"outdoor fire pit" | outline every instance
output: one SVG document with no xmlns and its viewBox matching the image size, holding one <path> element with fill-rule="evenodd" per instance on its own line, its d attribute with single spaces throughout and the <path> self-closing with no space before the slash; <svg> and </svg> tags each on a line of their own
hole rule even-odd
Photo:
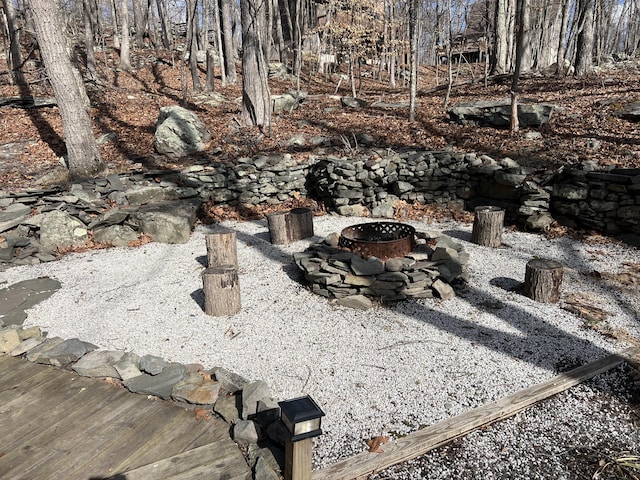
<svg viewBox="0 0 640 480">
<path fill-rule="evenodd" d="M 375 257 L 385 261 L 390 258 L 405 256 L 415 248 L 415 228 L 409 225 L 396 222 L 374 222 L 354 225 L 342 230 L 339 240 L 339 247 L 361 254 L 364 258 Z"/>
<path fill-rule="evenodd" d="M 417 232 L 412 226 L 398 222 L 373 222 L 354 225 L 343 229 L 340 235 L 333 233 L 320 242 L 311 244 L 304 252 L 294 253 L 294 260 L 314 293 L 329 298 L 334 298 L 342 305 L 357 308 L 368 308 L 373 305 L 372 300 L 377 300 L 383 303 L 408 299 L 419 299 L 436 297 L 445 300 L 456 295 L 452 286 L 468 282 L 467 264 L 469 256 L 460 243 L 439 232 Z"/>
</svg>

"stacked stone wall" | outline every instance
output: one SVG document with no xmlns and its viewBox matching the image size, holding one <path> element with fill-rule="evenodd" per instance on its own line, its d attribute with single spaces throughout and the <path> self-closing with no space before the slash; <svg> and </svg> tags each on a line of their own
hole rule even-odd
<svg viewBox="0 0 640 480">
<path fill-rule="evenodd" d="M 148 234 L 156 241 L 172 243 L 187 241 L 199 204 L 277 205 L 301 197 L 309 197 L 344 215 L 369 216 L 377 218 L 393 218 L 399 202 L 440 205 L 471 210 L 480 204 L 504 207 L 507 221 L 532 229 L 542 229 L 554 220 L 572 227 L 591 229 L 612 235 L 629 234 L 640 235 L 640 169 L 601 168 L 589 162 L 548 173 L 533 172 L 508 158 L 495 160 L 485 155 L 465 154 L 442 151 L 418 151 L 400 152 L 372 150 L 344 157 L 311 155 L 301 160 L 289 155 L 261 155 L 254 158 L 240 158 L 233 164 L 222 163 L 194 165 L 184 169 L 121 174 L 73 185 L 69 190 L 58 188 L 20 192 L 0 192 L 0 234 L 5 240 L 0 245 L 0 262 L 30 262 L 50 260 L 53 245 L 64 248 L 88 243 L 91 231 L 96 242 L 125 246 L 142 234 Z M 164 232 L 177 230 L 180 234 L 165 238 Z"/>
<path fill-rule="evenodd" d="M 554 218 L 564 224 L 581 228 L 587 228 L 614 235 L 626 233 L 640 234 L 640 169 L 624 169 L 614 168 L 607 170 L 595 170 L 593 165 L 586 164 L 578 168 L 566 169 L 554 177 L 550 208 Z"/>
</svg>

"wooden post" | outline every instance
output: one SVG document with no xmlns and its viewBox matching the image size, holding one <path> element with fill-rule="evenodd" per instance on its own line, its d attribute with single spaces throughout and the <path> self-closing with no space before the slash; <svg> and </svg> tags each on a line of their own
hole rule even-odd
<svg viewBox="0 0 640 480">
<path fill-rule="evenodd" d="M 314 236 L 313 214 L 312 210 L 308 208 L 296 208 L 291 210 L 290 210 L 286 220 L 288 233 L 288 238 L 290 242 L 302 240 Z"/>
<path fill-rule="evenodd" d="M 285 212 L 275 212 L 267 216 L 268 226 L 272 244 L 285 244 L 311 237 L 314 233 L 313 218 L 313 213 L 311 209 L 307 208 L 298 208 Z"/>
<path fill-rule="evenodd" d="M 231 231 L 227 232 L 219 232 L 208 234 L 205 237 L 207 252 L 208 267 L 216 267 L 230 265 L 237 268 L 238 264 L 237 256 L 236 233 Z"/>
<path fill-rule="evenodd" d="M 285 450 L 285 463 L 284 480 L 311 480 L 312 466 L 312 448 L 313 438 L 308 438 L 296 442 L 286 441 Z"/>
<path fill-rule="evenodd" d="M 525 295 L 536 301 L 546 303 L 555 303 L 559 301 L 563 274 L 563 268 L 562 264 L 556 261 L 547 259 L 533 259 L 528 262 L 526 266 L 525 280 L 523 285 Z"/>
<path fill-rule="evenodd" d="M 268 226 L 272 244 L 276 245 L 289 243 L 288 239 L 287 222 L 287 218 L 288 212 L 275 212 L 267 216 Z"/>
<path fill-rule="evenodd" d="M 499 207 L 491 206 L 480 206 L 475 209 L 475 214 L 472 233 L 472 242 L 482 246 L 497 247 L 501 245 L 501 238 L 503 227 L 505 211 Z"/>
<path fill-rule="evenodd" d="M 229 265 L 224 266 L 212 267 L 206 269 L 202 274 L 203 282 L 203 290 L 205 298 L 205 311 L 206 315 L 219 316 L 232 315 L 240 311 L 241 307 L 240 296 L 240 290 L 237 269 Z"/>
</svg>

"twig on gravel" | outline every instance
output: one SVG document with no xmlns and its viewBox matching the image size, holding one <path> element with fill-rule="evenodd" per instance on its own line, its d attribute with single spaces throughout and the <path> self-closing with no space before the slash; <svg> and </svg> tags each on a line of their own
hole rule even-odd
<svg viewBox="0 0 640 480">
<path fill-rule="evenodd" d="M 307 377 L 301 389 L 301 391 L 304 391 L 310 379 L 311 373 L 312 372 L 310 367 L 309 366 L 305 364 L 305 366 L 307 369 Z"/>
<path fill-rule="evenodd" d="M 384 371 L 385 369 L 386 371 L 386 367 L 381 366 L 372 364 L 361 364 L 361 366 L 369 367 L 374 368 L 376 368 Z"/>
</svg>

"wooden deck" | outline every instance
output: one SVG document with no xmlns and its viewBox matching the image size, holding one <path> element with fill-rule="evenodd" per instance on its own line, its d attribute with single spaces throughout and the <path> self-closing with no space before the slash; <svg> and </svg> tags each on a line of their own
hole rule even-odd
<svg viewBox="0 0 640 480">
<path fill-rule="evenodd" d="M 100 380 L 80 377 L 71 372 L 6 356 L 0 356 L 0 477 L 4 480 L 40 480 L 61 479 L 96 480 L 112 478 L 123 480 L 191 479 L 202 478 L 244 480 L 251 478 L 251 472 L 238 448 L 230 438 L 228 425 L 220 420 L 197 421 L 193 413 L 168 402 L 134 394 Z"/>
</svg>

